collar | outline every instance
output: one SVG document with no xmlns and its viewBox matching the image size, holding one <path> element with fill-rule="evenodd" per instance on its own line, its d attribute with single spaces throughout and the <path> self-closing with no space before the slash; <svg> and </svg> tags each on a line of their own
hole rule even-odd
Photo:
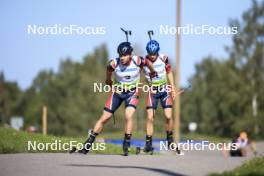
<svg viewBox="0 0 264 176">
<path fill-rule="evenodd" d="M 159 55 L 157 57 L 155 60 L 150 59 L 148 55 L 147 54 L 146 59 L 147 59 L 153 63 L 158 59 Z"/>
</svg>

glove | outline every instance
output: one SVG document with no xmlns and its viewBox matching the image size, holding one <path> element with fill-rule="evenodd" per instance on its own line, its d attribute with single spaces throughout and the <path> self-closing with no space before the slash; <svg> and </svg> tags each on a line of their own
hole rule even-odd
<svg viewBox="0 0 264 176">
<path fill-rule="evenodd" d="M 158 76 L 157 72 L 155 71 L 150 73 L 149 74 L 150 78 L 153 78 Z"/>
<path fill-rule="evenodd" d="M 105 83 L 107 85 L 112 86 L 113 83 L 112 80 L 106 80 Z"/>
</svg>

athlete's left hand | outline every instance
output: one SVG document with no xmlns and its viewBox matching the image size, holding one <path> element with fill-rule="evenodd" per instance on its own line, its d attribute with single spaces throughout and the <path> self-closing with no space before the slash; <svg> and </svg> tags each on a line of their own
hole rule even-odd
<svg viewBox="0 0 264 176">
<path fill-rule="evenodd" d="M 171 95 L 173 99 L 174 101 L 177 95 L 176 91 L 174 86 L 172 87 L 171 88 Z"/>
</svg>

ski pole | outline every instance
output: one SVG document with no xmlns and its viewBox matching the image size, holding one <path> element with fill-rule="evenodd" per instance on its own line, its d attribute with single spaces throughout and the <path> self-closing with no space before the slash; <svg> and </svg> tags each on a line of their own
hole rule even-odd
<svg viewBox="0 0 264 176">
<path fill-rule="evenodd" d="M 124 30 L 123 28 L 119 28 L 125 33 L 126 37 L 126 42 L 128 42 L 128 35 L 132 35 L 132 34 L 131 30 Z"/>
</svg>

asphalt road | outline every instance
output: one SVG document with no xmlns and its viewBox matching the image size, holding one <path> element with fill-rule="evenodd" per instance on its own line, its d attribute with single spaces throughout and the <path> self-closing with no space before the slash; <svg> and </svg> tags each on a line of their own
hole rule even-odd
<svg viewBox="0 0 264 176">
<path fill-rule="evenodd" d="M 230 170 L 242 164 L 246 160 L 252 158 L 252 156 L 236 158 L 224 157 L 220 151 L 190 151 L 181 156 L 175 155 L 171 153 L 164 153 L 160 155 L 131 155 L 127 157 L 119 155 L 85 155 L 60 153 L 54 154 L 55 153 L 21 154 L 4 154 L 0 155 L 0 176 L 33 176 L 37 175 L 44 176 L 63 176 L 70 175 L 83 176 L 81 175 L 90 176 L 130 176 L 165 175 L 169 176 L 186 175 L 206 175 L 213 172 L 221 172 L 226 170 Z M 264 153 L 264 143 L 258 143 L 258 149 L 260 153 Z"/>
</svg>

